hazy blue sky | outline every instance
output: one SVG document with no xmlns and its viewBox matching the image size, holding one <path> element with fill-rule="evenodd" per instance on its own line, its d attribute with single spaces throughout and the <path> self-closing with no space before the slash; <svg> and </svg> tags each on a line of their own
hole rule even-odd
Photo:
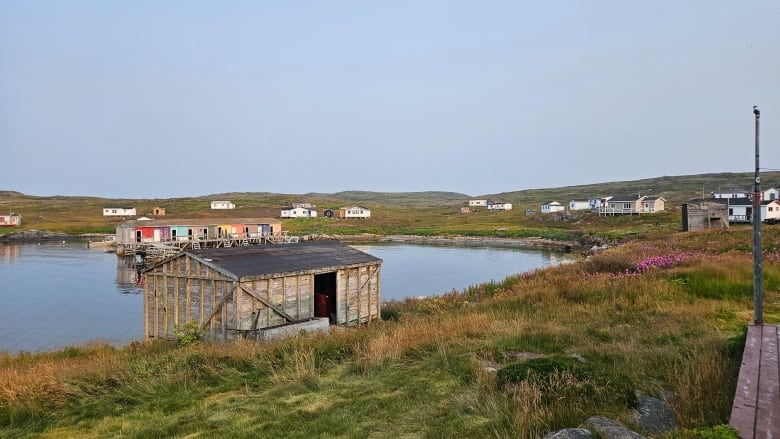
<svg viewBox="0 0 780 439">
<path fill-rule="evenodd" d="M 128 198 L 203 195 L 230 191 L 295 193 L 363 190 L 392 192 L 438 190 L 480 195 L 525 189 L 713 172 L 749 172 L 754 170 L 754 104 L 762 108 L 761 167 L 780 168 L 780 1 L 304 1 L 68 1 L 3 0 L 0 9 L 0 188 L 35 195 L 87 195 Z"/>
</svg>

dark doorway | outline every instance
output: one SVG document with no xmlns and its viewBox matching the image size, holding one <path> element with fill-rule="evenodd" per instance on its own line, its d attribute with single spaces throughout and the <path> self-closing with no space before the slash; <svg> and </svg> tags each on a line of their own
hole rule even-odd
<svg viewBox="0 0 780 439">
<path fill-rule="evenodd" d="M 336 272 L 331 272 L 327 273 L 317 274 L 314 277 L 315 317 L 328 317 L 331 324 L 336 323 L 337 302 L 336 297 L 337 287 Z"/>
</svg>

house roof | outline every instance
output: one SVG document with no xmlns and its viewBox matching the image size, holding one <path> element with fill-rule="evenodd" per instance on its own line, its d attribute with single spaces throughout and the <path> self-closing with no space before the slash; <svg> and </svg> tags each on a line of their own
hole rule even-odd
<svg viewBox="0 0 780 439">
<path fill-rule="evenodd" d="M 752 206 L 752 198 L 743 197 L 741 198 L 737 198 L 725 199 L 730 206 Z M 762 200 L 761 205 L 763 206 L 774 203 L 778 203 L 778 200 Z"/>
<path fill-rule="evenodd" d="M 541 204 L 543 205 L 560 206 L 562 206 L 562 204 L 556 201 L 551 201 Z"/>
<path fill-rule="evenodd" d="M 141 225 L 145 227 L 162 226 L 204 226 L 226 224 L 277 224 L 282 222 L 280 220 L 272 218 L 197 218 L 193 219 L 157 219 L 142 221 L 135 220 L 125 221 L 121 224 L 132 226 Z"/>
<path fill-rule="evenodd" d="M 645 197 L 638 195 L 619 195 L 613 197 L 608 201 L 611 202 L 634 202 L 647 197 Z"/>
<path fill-rule="evenodd" d="M 239 278 L 260 276 L 278 273 L 284 273 L 317 270 L 379 262 L 383 260 L 336 241 L 322 241 L 293 244 L 265 245 L 197 250 L 192 250 L 184 253 L 202 259 L 207 263 L 232 274 Z"/>
<path fill-rule="evenodd" d="M 666 201 L 665 198 L 664 198 L 660 196 L 654 196 L 652 197 L 648 197 L 643 201 L 652 201 L 661 200 Z"/>
</svg>

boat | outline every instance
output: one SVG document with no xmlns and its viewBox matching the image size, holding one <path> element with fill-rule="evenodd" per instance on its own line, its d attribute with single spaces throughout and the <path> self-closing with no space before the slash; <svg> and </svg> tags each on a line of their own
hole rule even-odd
<svg viewBox="0 0 780 439">
<path fill-rule="evenodd" d="M 102 241 L 88 241 L 87 245 L 89 249 L 97 248 L 101 248 L 105 250 L 103 251 L 110 252 L 115 251 L 116 247 L 116 235 L 106 235 Z"/>
</svg>

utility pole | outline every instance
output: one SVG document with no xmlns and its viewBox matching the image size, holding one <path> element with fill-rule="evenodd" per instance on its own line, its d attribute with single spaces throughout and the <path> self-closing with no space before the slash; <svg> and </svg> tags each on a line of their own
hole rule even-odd
<svg viewBox="0 0 780 439">
<path fill-rule="evenodd" d="M 759 160 L 759 128 L 760 112 L 756 105 L 752 109 L 755 116 L 755 172 L 753 198 L 752 202 L 753 210 L 753 248 L 754 270 L 754 324 L 759 325 L 763 324 L 762 295 L 762 271 L 761 238 L 761 205 L 762 193 L 760 187 Z"/>
</svg>

